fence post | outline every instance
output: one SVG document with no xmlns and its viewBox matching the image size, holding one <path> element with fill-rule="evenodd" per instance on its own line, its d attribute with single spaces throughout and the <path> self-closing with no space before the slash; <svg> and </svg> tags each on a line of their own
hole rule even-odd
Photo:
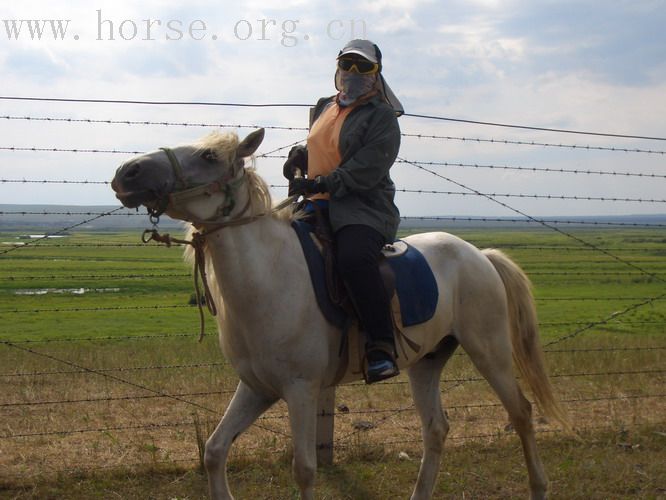
<svg viewBox="0 0 666 500">
<path fill-rule="evenodd" d="M 334 409 L 335 411 L 335 387 L 330 387 L 321 392 L 318 402 L 316 432 L 317 462 L 318 466 L 325 466 L 332 465 L 333 461 Z"/>
</svg>

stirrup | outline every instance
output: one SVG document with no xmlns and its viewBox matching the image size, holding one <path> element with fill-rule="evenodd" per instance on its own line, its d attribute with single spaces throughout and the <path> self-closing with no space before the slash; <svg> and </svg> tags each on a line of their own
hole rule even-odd
<svg viewBox="0 0 666 500">
<path fill-rule="evenodd" d="M 400 373 L 396 364 L 388 359 L 383 361 L 377 362 L 369 365 L 366 376 L 366 383 L 371 384 L 396 376 Z"/>
</svg>

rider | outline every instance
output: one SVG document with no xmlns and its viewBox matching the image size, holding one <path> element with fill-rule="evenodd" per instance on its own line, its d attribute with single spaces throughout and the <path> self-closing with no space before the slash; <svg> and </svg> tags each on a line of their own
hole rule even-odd
<svg viewBox="0 0 666 500">
<path fill-rule="evenodd" d="M 289 195 L 306 195 L 308 201 L 326 209 L 333 232 L 336 266 L 358 315 L 361 327 L 367 336 L 366 355 L 368 364 L 366 382 L 372 383 L 397 375 L 399 371 L 396 363 L 390 300 L 379 271 L 379 258 L 383 245 L 394 241 L 399 223 L 399 212 L 394 203 L 395 187 L 388 173 L 400 147 L 400 130 L 397 119 L 403 112 L 402 106 L 382 77 L 382 56 L 378 46 L 367 40 L 356 39 L 348 42 L 338 55 L 335 77 L 336 95 L 319 100 L 312 113 L 307 146 L 293 147 L 284 166 L 284 174 L 289 180 Z M 296 169 L 308 174 L 307 178 L 295 176 Z"/>
</svg>

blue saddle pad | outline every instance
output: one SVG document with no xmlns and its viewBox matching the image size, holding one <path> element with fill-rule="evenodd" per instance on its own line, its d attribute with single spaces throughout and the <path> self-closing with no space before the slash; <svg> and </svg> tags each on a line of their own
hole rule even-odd
<svg viewBox="0 0 666 500">
<path fill-rule="evenodd" d="M 428 263 L 420 251 L 414 247 L 403 241 L 409 247 L 403 255 L 387 258 L 395 274 L 397 295 L 399 300 L 403 326 L 407 327 L 425 322 L 432 318 L 436 310 L 439 296 L 436 280 Z"/>
<path fill-rule="evenodd" d="M 431 269 L 420 251 L 405 242 L 408 248 L 404 254 L 387 259 L 395 274 L 396 288 L 400 304 L 403 327 L 411 326 L 422 323 L 432 318 L 435 312 L 438 300 L 438 287 Z M 292 226 L 298 235 L 310 273 L 311 278 L 318 304 L 327 321 L 344 330 L 349 327 L 351 320 L 346 312 L 331 301 L 326 288 L 324 261 L 311 235 L 313 228 L 310 224 L 300 221 L 293 221 Z"/>
</svg>

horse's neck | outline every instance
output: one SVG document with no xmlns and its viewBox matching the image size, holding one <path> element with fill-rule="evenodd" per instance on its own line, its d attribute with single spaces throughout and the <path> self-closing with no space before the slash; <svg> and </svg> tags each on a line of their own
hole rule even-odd
<svg viewBox="0 0 666 500">
<path fill-rule="evenodd" d="M 281 261 L 288 249 L 293 249 L 296 237 L 289 225 L 270 216 L 266 216 L 248 224 L 226 228 L 209 235 L 207 249 L 210 254 L 217 282 L 226 308 L 233 307 L 247 308 L 249 304 L 255 303 L 265 297 L 275 293 L 284 285 L 275 280 L 282 274 Z"/>
</svg>

